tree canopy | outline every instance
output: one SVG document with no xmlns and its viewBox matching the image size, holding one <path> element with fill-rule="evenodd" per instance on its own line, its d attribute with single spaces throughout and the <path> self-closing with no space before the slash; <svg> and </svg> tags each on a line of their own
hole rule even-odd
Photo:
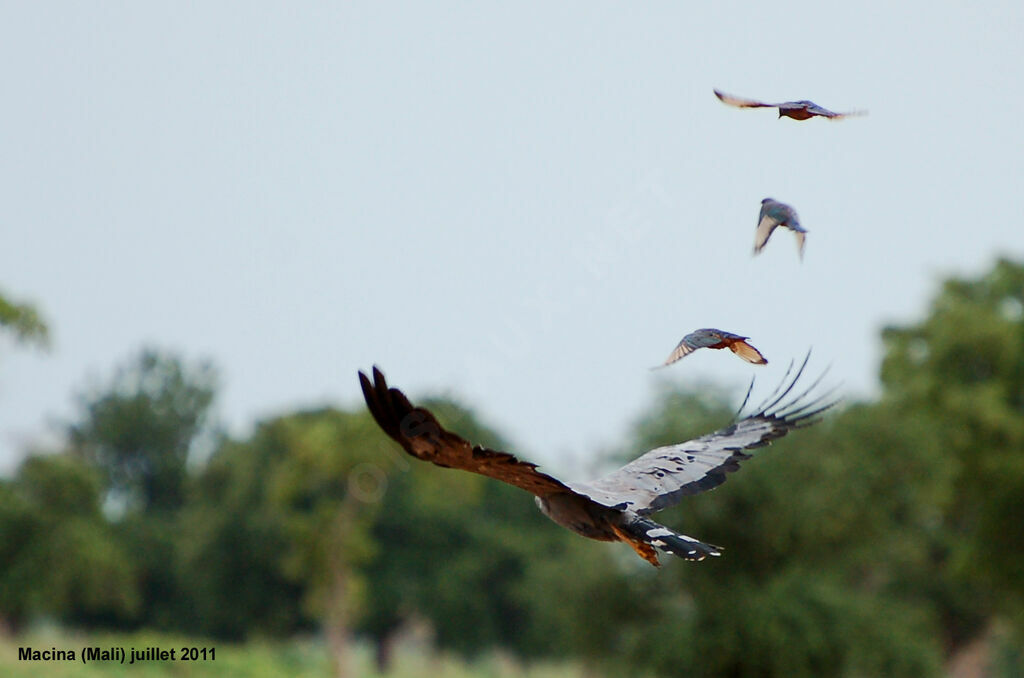
<svg viewBox="0 0 1024 678">
<path fill-rule="evenodd" d="M 37 308 L 29 304 L 13 302 L 0 293 L 0 327 L 12 333 L 15 339 L 22 343 L 34 345 L 41 348 L 49 347 L 50 337 L 49 328 Z"/>
<path fill-rule="evenodd" d="M 39 614 L 80 625 L 127 627 L 156 626 L 237 640 L 253 635 L 283 636 L 320 627 L 339 652 L 351 632 L 375 641 L 380 665 L 386 668 L 392 641 L 410 623 L 427 626 L 437 647 L 470 656 L 497 647 L 524 658 L 575 657 L 597 674 L 776 676 L 938 676 L 967 646 L 1012 647 L 1024 627 L 1024 529 L 1018 515 L 1024 479 L 1024 266 L 1004 259 L 980 277 L 946 280 L 920 321 L 885 328 L 880 398 L 846 403 L 821 423 L 762 448 L 718 489 L 686 499 L 658 520 L 725 548 L 723 556 L 692 564 L 668 558 L 656 572 L 623 545 L 589 542 L 559 528 L 538 513 L 529 494 L 477 475 L 443 469 L 411 459 L 381 432 L 363 407 L 296 410 L 267 418 L 241 438 L 218 434 L 211 414 L 218 383 L 214 367 L 148 349 L 118 369 L 110 381 L 85 391 L 64 450 L 28 458 L 14 477 L 0 482 L 0 617 L 15 627 Z M 736 399 L 712 385 L 680 388 L 662 382 L 651 405 L 606 460 L 609 465 L 729 423 Z M 521 453 L 471 411 L 446 397 L 424 402 L 447 426 L 474 442 Z M 1024 668 L 1009 650 L 999 655 L 1008 672 Z"/>
<path fill-rule="evenodd" d="M 71 448 L 103 473 L 106 491 L 129 510 L 149 514 L 176 510 L 183 504 L 189 454 L 207 423 L 217 384 L 217 374 L 208 362 L 190 366 L 176 356 L 145 348 L 135 359 L 117 369 L 110 383 L 94 387 L 79 395 L 80 418 L 67 428 Z"/>
</svg>

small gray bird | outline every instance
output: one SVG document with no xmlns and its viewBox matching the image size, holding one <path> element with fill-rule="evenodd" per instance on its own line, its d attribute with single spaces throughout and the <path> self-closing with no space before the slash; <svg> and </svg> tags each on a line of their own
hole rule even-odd
<svg viewBox="0 0 1024 678">
<path fill-rule="evenodd" d="M 776 227 L 783 226 L 791 230 L 796 234 L 798 251 L 799 255 L 802 261 L 807 230 L 800 225 L 797 213 L 791 206 L 770 198 L 766 198 L 761 201 L 762 206 L 760 212 L 755 235 L 754 254 L 758 254 L 766 244 Z"/>
<path fill-rule="evenodd" d="M 662 366 L 670 365 L 700 348 L 722 349 L 727 348 L 744 360 L 751 363 L 765 365 L 767 361 L 760 352 L 746 341 L 749 337 L 742 336 L 712 328 L 702 328 L 688 334 L 683 338 L 665 361 Z"/>
<path fill-rule="evenodd" d="M 769 103 L 732 96 L 715 89 L 714 93 L 723 103 L 740 108 L 752 108 L 767 107 L 778 108 L 778 118 L 787 117 L 800 121 L 815 117 L 823 117 L 833 120 L 842 119 L 846 117 L 866 115 L 866 111 L 853 111 L 842 113 L 837 113 L 824 108 L 808 100 L 804 100 L 776 103 Z"/>
</svg>

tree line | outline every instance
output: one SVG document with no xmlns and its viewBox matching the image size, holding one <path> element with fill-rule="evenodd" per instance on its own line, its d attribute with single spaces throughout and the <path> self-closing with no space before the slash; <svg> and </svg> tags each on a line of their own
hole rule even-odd
<svg viewBox="0 0 1024 678">
<path fill-rule="evenodd" d="M 171 630 L 231 641 L 320 630 L 340 662 L 353 633 L 373 640 L 381 668 L 387 669 L 394 637 L 411 621 L 426 624 L 437 647 L 469 655 L 499 647 L 525 658 L 572 657 L 606 673 L 628 668 L 631 675 L 938 675 L 967 648 L 983 644 L 996 671 L 1024 669 L 1024 525 L 1019 510 L 1024 490 L 1024 265 L 1001 258 L 984 276 L 944 281 L 922 321 L 883 329 L 882 393 L 875 400 L 849 403 L 821 424 L 777 442 L 745 465 L 742 479 L 681 503 L 664 522 L 730 546 L 724 557 L 697 564 L 671 562 L 656 572 L 626 549 L 575 538 L 546 520 L 522 491 L 469 473 L 446 473 L 408 459 L 380 432 L 363 407 L 293 411 L 259 422 L 247 437 L 227 436 L 211 420 L 219 380 L 214 366 L 146 349 L 103 383 L 84 390 L 61 449 L 28 455 L 13 477 L 0 482 L 0 620 L 13 632 L 41 616 L 80 628 Z M 733 409 L 726 393 L 662 385 L 654 406 L 635 422 L 616 459 L 726 425 Z M 447 398 L 427 403 L 448 428 L 498 450 L 510 446 L 471 411 Z M 0 300 L 0 327 L 29 340 L 47 335 L 38 314 Z"/>
</svg>

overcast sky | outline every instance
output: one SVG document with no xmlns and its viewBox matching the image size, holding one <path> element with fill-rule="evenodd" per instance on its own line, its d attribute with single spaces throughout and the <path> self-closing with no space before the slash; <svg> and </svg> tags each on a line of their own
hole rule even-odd
<svg viewBox="0 0 1024 678">
<path fill-rule="evenodd" d="M 356 371 L 378 363 L 391 381 L 414 396 L 442 392 L 458 396 L 517 444 L 517 451 L 562 471 L 621 441 L 630 422 L 652 401 L 659 378 L 682 384 L 711 381 L 740 390 L 754 372 L 765 389 L 810 346 L 852 398 L 876 393 L 881 326 L 918 320 L 943 277 L 984 273 L 999 254 L 1024 259 L 1021 195 L 1024 184 L 1024 3 L 646 3 L 245 3 L 0 2 L 0 292 L 39 305 L 55 334 L 49 355 L 0 344 L 0 469 L 6 470 L 73 412 L 73 394 L 150 344 L 216 362 L 224 376 L 217 412 L 239 434 L 259 418 L 322 403 L 359 407 Z M 651 373 L 684 334 L 705 325 L 748 335 L 772 364 L 757 369 L 724 352 L 702 351 L 665 370 Z M 869 116 L 836 122 L 778 120 L 774 111 L 729 109 L 712 96 L 712 88 L 772 101 L 807 98 L 833 110 L 869 109 Z M 790 232 L 778 231 L 760 257 L 750 256 L 760 201 L 767 195 L 794 205 L 809 232 L 802 264 Z"/>
</svg>

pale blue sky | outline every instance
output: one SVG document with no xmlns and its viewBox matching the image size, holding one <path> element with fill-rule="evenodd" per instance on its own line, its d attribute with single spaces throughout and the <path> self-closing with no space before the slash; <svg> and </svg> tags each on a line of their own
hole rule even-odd
<svg viewBox="0 0 1024 678">
<path fill-rule="evenodd" d="M 517 450 L 560 471 L 619 441 L 630 421 L 650 403 L 658 378 L 683 383 L 711 380 L 739 388 L 756 369 L 722 352 L 703 351 L 662 372 L 650 372 L 686 332 L 708 325 L 748 335 L 773 364 L 757 371 L 765 388 L 810 345 L 854 397 L 875 390 L 881 325 L 918 319 L 939 280 L 950 274 L 978 275 L 1000 254 L 1024 258 L 1020 193 L 1024 182 L 1024 3 L 801 3 L 519 3 L 247 3 L 0 3 L 0 234 L 0 290 L 38 304 L 54 326 L 55 350 L 44 356 L 0 344 L 0 469 L 10 469 L 26 448 L 72 412 L 72 393 L 150 343 L 217 362 L 225 379 L 218 413 L 239 433 L 258 418 L 312 404 L 358 405 L 357 369 L 379 364 L 392 382 L 415 396 L 442 390 L 457 395 L 518 444 Z M 768 100 L 809 98 L 833 110 L 869 109 L 870 116 L 838 122 L 777 120 L 773 111 L 728 109 L 713 97 L 712 89 Z M 789 232 L 778 232 L 761 257 L 750 257 L 759 202 L 768 195 L 795 205 L 809 234 L 802 265 Z"/>
</svg>

